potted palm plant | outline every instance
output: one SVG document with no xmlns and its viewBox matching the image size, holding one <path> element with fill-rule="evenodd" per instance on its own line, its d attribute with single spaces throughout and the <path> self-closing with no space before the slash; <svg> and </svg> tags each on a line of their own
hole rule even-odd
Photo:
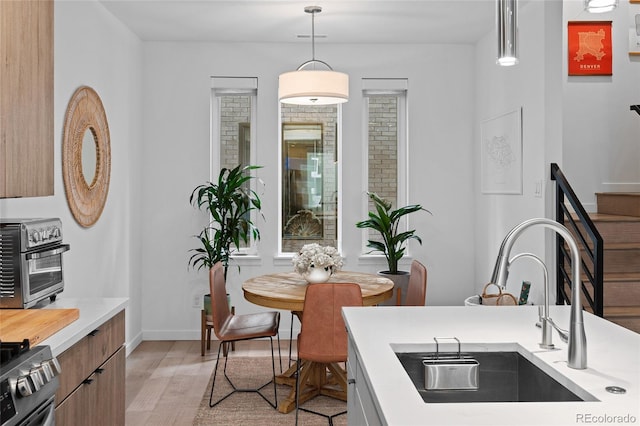
<svg viewBox="0 0 640 426">
<path fill-rule="evenodd" d="M 431 213 L 418 204 L 409 205 L 392 210 L 392 203 L 372 192 L 367 192 L 367 196 L 374 204 L 375 210 L 368 213 L 369 219 L 355 223 L 358 228 L 371 229 L 377 232 L 382 239 L 368 240 L 367 247 L 373 249 L 369 252 L 381 252 L 386 258 L 388 270 L 378 272 L 394 281 L 396 289 L 400 287 L 405 296 L 409 278 L 409 271 L 398 271 L 398 262 L 404 257 L 407 242 L 412 239 L 422 244 L 421 238 L 415 234 L 415 230 L 399 231 L 400 220 L 407 215 L 421 210 Z"/>
<path fill-rule="evenodd" d="M 239 250 L 241 241 L 247 244 L 252 236 L 255 240 L 260 240 L 260 232 L 251 219 L 251 211 L 261 211 L 261 202 L 259 196 L 247 185 L 253 177 L 249 174 L 253 170 L 262 166 L 244 166 L 240 165 L 232 169 L 221 168 L 217 182 L 209 182 L 198 186 L 193 190 L 189 200 L 191 204 L 200 209 L 204 209 L 210 214 L 211 222 L 195 237 L 201 242 L 201 247 L 191 249 L 194 253 L 189 260 L 189 266 L 199 269 L 204 268 L 210 269 L 218 261 L 223 263 L 226 276 L 233 249 Z"/>
</svg>

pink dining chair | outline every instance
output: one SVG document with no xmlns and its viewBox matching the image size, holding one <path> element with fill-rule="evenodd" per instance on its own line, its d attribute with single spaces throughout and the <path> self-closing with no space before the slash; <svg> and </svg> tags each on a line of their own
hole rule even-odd
<svg viewBox="0 0 640 426">
<path fill-rule="evenodd" d="M 425 266 L 417 260 L 413 260 L 411 264 L 409 282 L 407 288 L 407 292 L 406 299 L 403 306 L 425 306 L 426 299 L 427 277 L 427 270 Z M 399 292 L 396 303 L 398 306 L 402 305 L 401 300 L 401 295 Z"/>
<path fill-rule="evenodd" d="M 280 313 L 276 311 L 239 315 L 233 314 L 230 310 L 227 298 L 226 283 L 224 276 L 224 267 L 219 261 L 211 268 L 209 276 L 213 323 L 213 330 L 220 343 L 218 349 L 211 390 L 209 406 L 213 407 L 234 393 L 239 392 L 255 392 L 274 408 L 277 408 L 277 389 L 275 381 L 275 362 L 273 342 L 273 337 L 277 335 L 280 366 L 282 371 L 282 363 L 280 351 L 280 342 L 278 333 Z M 227 374 L 226 369 L 229 356 L 225 357 L 224 370 L 224 376 L 232 388 L 231 392 L 214 402 L 213 399 L 217 370 L 221 352 L 225 344 L 245 340 L 258 339 L 260 338 L 269 338 L 271 345 L 272 365 L 273 375 L 270 381 L 256 389 L 244 389 L 236 388 Z M 272 382 L 274 389 L 274 402 L 269 401 L 260 391 Z"/>
<path fill-rule="evenodd" d="M 329 425 L 333 424 L 333 418 L 346 413 L 345 411 L 332 415 L 328 415 L 300 407 L 299 399 L 301 383 L 304 387 L 311 370 L 301 371 L 301 360 L 329 364 L 347 361 L 347 332 L 340 308 L 346 306 L 362 306 L 362 295 L 360 285 L 353 283 L 321 283 L 308 285 L 305 295 L 304 308 L 301 321 L 301 330 L 298 336 L 297 345 L 298 350 L 296 380 L 296 426 L 298 422 L 298 411 L 301 410 L 325 417 L 329 420 Z"/>
</svg>

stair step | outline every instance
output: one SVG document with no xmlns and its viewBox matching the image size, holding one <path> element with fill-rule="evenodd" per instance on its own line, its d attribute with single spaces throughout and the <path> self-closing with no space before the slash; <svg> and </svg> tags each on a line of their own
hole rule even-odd
<svg viewBox="0 0 640 426">
<path fill-rule="evenodd" d="M 604 318 L 619 325 L 640 334 L 640 306 L 632 307 L 628 306 L 622 307 L 609 307 L 604 309 Z"/>
<path fill-rule="evenodd" d="M 594 213 L 589 213 L 590 218 L 595 222 L 640 222 L 640 217 L 635 216 L 614 214 Z M 575 214 L 571 214 L 576 218 Z"/>
<path fill-rule="evenodd" d="M 605 242 L 603 255 L 604 257 L 604 273 L 622 273 L 629 272 L 631 273 L 640 272 L 640 244 L 634 243 L 626 243 L 606 244 Z"/>
<path fill-rule="evenodd" d="M 590 217 L 601 235 L 605 243 L 640 242 L 640 217 L 615 215 L 595 213 L 591 213 Z M 584 229 L 582 225 L 578 223 L 578 229 L 584 233 Z M 573 215 L 574 220 L 577 220 L 577 216 Z"/>
<path fill-rule="evenodd" d="M 640 273 L 634 272 L 623 272 L 621 273 L 613 273 L 605 274 L 603 278 L 604 283 L 620 283 L 633 284 L 638 283 L 640 286 Z"/>
<path fill-rule="evenodd" d="M 640 273 L 623 273 L 619 274 L 609 274 L 604 276 L 604 293 L 603 300 L 606 312 L 608 307 L 621 306 L 627 307 L 630 306 L 640 306 Z"/>
<path fill-rule="evenodd" d="M 614 307 L 609 307 L 605 309 L 605 316 L 614 317 L 632 317 L 636 316 L 640 317 L 640 306 L 616 306 Z"/>
<path fill-rule="evenodd" d="M 622 192 L 618 193 L 609 192 L 607 193 L 596 193 L 597 201 L 597 207 L 598 213 L 632 216 L 640 217 L 640 193 L 626 193 Z"/>
<path fill-rule="evenodd" d="M 606 244 L 605 242 L 603 253 L 603 269 L 604 274 L 636 273 L 640 273 L 640 243 L 624 243 Z M 586 264 L 591 268 L 592 262 L 589 260 L 585 250 L 581 248 L 581 256 Z"/>
<path fill-rule="evenodd" d="M 640 243 L 633 242 L 629 242 L 609 243 L 605 242 L 604 245 L 604 250 L 618 251 L 631 250 L 637 249 L 640 248 Z"/>
<path fill-rule="evenodd" d="M 604 270 L 603 291 L 604 317 L 612 322 L 636 332 L 640 333 L 640 193 L 608 193 L 598 194 L 598 213 L 591 213 L 590 217 L 603 239 L 603 266 Z M 581 256 L 590 269 L 592 262 L 586 258 L 585 250 L 581 248 Z M 583 293 L 582 303 L 586 310 L 591 311 L 587 304 Z M 578 223 L 577 228 L 583 232 L 582 225 Z M 572 215 L 575 221 L 577 215 Z M 591 288 L 587 285 L 589 293 Z M 587 281 L 585 276 L 582 281 Z M 592 243 L 588 242 L 592 249 Z"/>
</svg>

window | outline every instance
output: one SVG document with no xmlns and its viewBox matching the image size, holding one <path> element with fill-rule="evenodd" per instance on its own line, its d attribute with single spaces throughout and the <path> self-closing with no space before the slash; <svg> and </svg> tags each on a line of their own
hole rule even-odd
<svg viewBox="0 0 640 426">
<path fill-rule="evenodd" d="M 407 161 L 407 116 L 406 112 L 407 86 L 407 79 L 363 79 L 364 115 L 365 124 L 364 129 L 366 149 L 365 168 L 367 186 L 366 190 L 372 192 L 391 202 L 395 208 L 406 203 Z M 378 238 L 378 234 L 371 230 L 366 229 L 363 233 L 363 252 L 368 252 L 366 245 L 367 240 Z M 366 198 L 363 202 L 365 211 L 363 217 L 367 217 L 367 212 L 375 208 Z"/>
<path fill-rule="evenodd" d="M 305 106 L 286 104 L 281 104 L 281 135 L 280 154 L 281 158 L 280 183 L 280 201 L 281 209 L 279 253 L 296 253 L 304 244 L 313 243 L 333 246 L 339 248 L 339 221 L 338 208 L 339 194 L 338 175 L 339 171 L 338 162 L 340 105 L 314 106 Z"/>
<path fill-rule="evenodd" d="M 257 78 L 241 77 L 212 77 L 211 122 L 211 175 L 210 179 L 215 180 L 221 168 L 231 169 L 240 166 L 255 165 L 255 137 L 254 133 L 256 118 Z M 248 247 L 241 240 L 241 253 L 246 254 L 252 252 L 255 247 L 253 243 Z M 251 179 L 247 184 L 255 184 L 255 179 Z M 256 218 L 251 219 L 255 222 Z"/>
</svg>

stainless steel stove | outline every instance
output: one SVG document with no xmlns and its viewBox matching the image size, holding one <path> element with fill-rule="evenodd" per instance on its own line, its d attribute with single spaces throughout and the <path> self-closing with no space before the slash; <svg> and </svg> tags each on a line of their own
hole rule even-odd
<svg viewBox="0 0 640 426">
<path fill-rule="evenodd" d="M 54 398 L 59 385 L 60 365 L 48 346 L 29 347 L 29 342 L 26 340 L 22 342 L 0 342 L 0 417 L 2 426 L 55 425 L 55 407 Z"/>
</svg>

